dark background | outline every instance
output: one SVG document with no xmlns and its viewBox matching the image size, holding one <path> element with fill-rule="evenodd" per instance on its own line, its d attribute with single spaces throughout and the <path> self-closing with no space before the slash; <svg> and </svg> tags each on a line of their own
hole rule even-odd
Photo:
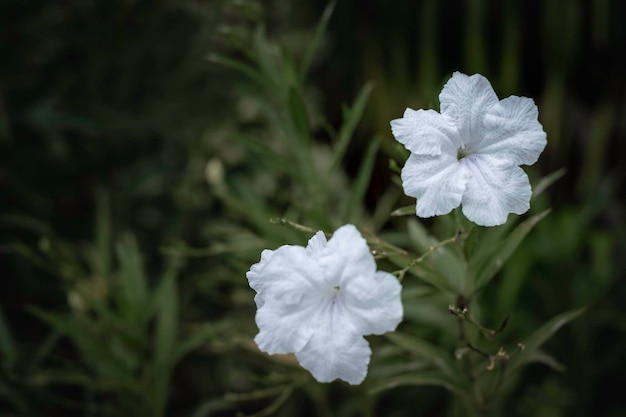
<svg viewBox="0 0 626 417">
<path fill-rule="evenodd" d="M 98 0 L 53 2 L 5 0 L 0 5 L 0 233 L 2 337 L 8 327 L 18 359 L 3 368 L 0 380 L 0 415 L 57 415 L 85 415 L 89 402 L 80 383 L 33 383 L 38 373 L 61 369 L 81 375 L 89 368 L 68 340 L 59 336 L 44 356 L 34 360 L 50 337 L 50 326 L 32 314 L 27 305 L 53 312 L 68 313 L 68 294 L 75 283 L 66 265 L 86 266 L 82 248 L 94 238 L 98 191 L 109 197 L 114 238 L 132 232 L 140 245 L 147 273 L 158 272 L 164 263 L 160 247 L 181 240 L 192 246 L 207 246 L 221 232 L 215 227 L 223 221 L 238 222 L 205 182 L 205 163 L 215 157 L 225 161 L 226 174 L 246 171 L 246 161 L 231 137 L 250 123 L 245 112 L 246 98 L 254 94 L 250 82 L 236 72 L 206 59 L 214 51 L 244 61 L 246 40 L 257 25 L 265 25 L 269 37 L 297 55 L 325 7 L 326 1 L 293 2 L 278 0 L 262 2 Z M 559 374 L 546 367 L 530 367 L 514 395 L 511 415 L 558 416 L 617 416 L 626 414 L 626 404 L 616 391 L 625 384 L 626 325 L 624 167 L 620 158 L 626 154 L 626 4 L 618 0 L 484 1 L 373 1 L 339 0 L 311 72 L 311 99 L 333 126 L 341 122 L 341 103 L 351 102 L 361 86 L 371 80 L 375 88 L 344 165 L 349 177 L 357 172 L 368 138 L 380 134 L 382 146 L 366 199 L 366 208 L 372 209 L 379 195 L 392 184 L 386 162 L 395 145 L 388 124 L 407 108 L 438 108 L 438 93 L 453 71 L 486 75 L 500 98 L 513 94 L 535 98 L 549 143 L 538 164 L 527 170 L 533 180 L 564 167 L 567 174 L 552 187 L 542 203 L 554 212 L 534 231 L 502 273 L 506 276 L 524 271 L 528 277 L 517 300 L 519 328 L 530 329 L 562 311 L 587 304 L 587 314 L 564 330 L 548 347 L 567 369 Z M 258 360 L 217 348 L 190 355 L 174 371 L 168 415 L 189 415 L 207 401 L 247 387 L 232 380 L 231 367 L 253 373 L 265 367 Z M 227 301 L 243 287 L 226 279 L 214 284 L 203 284 L 219 271 L 235 280 L 246 271 L 242 259 L 202 258 L 187 263 L 180 291 L 181 321 L 190 324 L 238 315 Z M 423 387 L 412 415 L 444 415 L 445 392 Z M 412 399 L 413 391 L 397 390 L 381 401 L 382 412 Z M 111 415 L 125 415 L 118 391 L 92 400 L 108 404 Z M 302 412 L 310 398 L 298 391 L 285 412 Z M 264 404 L 252 403 L 242 410 L 251 413 Z M 321 127 L 315 133 L 321 143 L 327 140 Z M 31 403 L 24 409 L 15 397 Z"/>
</svg>

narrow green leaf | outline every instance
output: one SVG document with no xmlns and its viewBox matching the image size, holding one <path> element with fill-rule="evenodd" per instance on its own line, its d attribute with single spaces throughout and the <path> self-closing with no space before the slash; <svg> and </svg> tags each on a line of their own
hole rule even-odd
<svg viewBox="0 0 626 417">
<path fill-rule="evenodd" d="M 343 219 L 343 223 L 358 223 L 357 218 L 358 210 L 362 205 L 365 194 L 369 185 L 375 162 L 376 155 L 379 148 L 380 143 L 378 139 L 374 139 L 368 147 L 362 160 L 359 170 L 351 188 L 345 209 L 341 217 Z"/>
<path fill-rule="evenodd" d="M 241 62 L 218 54 L 211 54 L 207 59 L 211 61 L 237 71 L 247 77 L 261 86 L 263 86 L 266 84 L 262 74 L 252 67 Z"/>
<path fill-rule="evenodd" d="M 277 59 L 279 52 L 274 44 L 272 44 L 268 41 L 263 27 L 258 27 L 253 38 L 254 58 L 258 67 L 262 70 L 262 87 L 273 89 L 278 93 L 280 97 L 284 97 L 285 92 L 284 88 L 286 85 L 282 79 L 283 72 L 280 69 L 277 63 Z"/>
<path fill-rule="evenodd" d="M 463 245 L 463 252 L 466 259 L 471 259 L 475 252 L 480 246 L 481 242 L 480 236 L 482 228 L 476 227 L 472 227 L 467 235 L 464 240 Z"/>
<path fill-rule="evenodd" d="M 0 359 L 3 368 L 11 370 L 16 364 L 18 355 L 10 328 L 7 322 L 4 317 L 2 310 L 0 308 L 0 351 L 1 355 Z"/>
<path fill-rule="evenodd" d="M 288 107 L 291 119 L 293 122 L 297 133 L 301 142 L 304 143 L 308 143 L 310 136 L 310 125 L 305 102 L 300 90 L 294 86 L 290 86 L 288 92 Z"/>
<path fill-rule="evenodd" d="M 463 262 L 459 257 L 452 249 L 453 243 L 437 247 L 440 242 L 433 236 L 429 232 L 417 218 L 409 218 L 407 221 L 408 234 L 411 241 L 420 254 L 428 254 L 420 264 L 424 267 L 428 268 L 436 273 L 427 278 L 431 279 L 430 283 L 440 288 L 449 288 L 453 294 L 457 295 L 463 293 L 463 290 L 466 272 Z"/>
<path fill-rule="evenodd" d="M 553 370 L 559 372 L 564 372 L 566 369 L 565 365 L 556 360 L 555 358 L 540 350 L 538 350 L 529 355 L 526 360 L 524 364 L 539 363 L 549 366 Z"/>
<path fill-rule="evenodd" d="M 465 401 L 471 401 L 471 396 L 466 388 L 459 384 L 454 382 L 448 377 L 438 374 L 423 373 L 425 374 L 413 375 L 405 375 L 393 377 L 385 380 L 381 383 L 376 385 L 368 391 L 370 394 L 374 394 L 389 390 L 397 387 L 414 385 L 421 386 L 437 386 L 442 387 L 460 397 Z"/>
<path fill-rule="evenodd" d="M 295 86 L 300 86 L 304 85 L 299 80 L 295 61 L 293 55 L 287 47 L 281 45 L 280 50 L 280 60 L 278 61 L 282 69 L 282 78 L 285 85 L 290 87 Z"/>
<path fill-rule="evenodd" d="M 258 160 L 264 163 L 270 164 L 272 168 L 289 175 L 296 178 L 299 173 L 294 167 L 293 164 L 288 163 L 287 159 L 273 150 L 265 144 L 261 142 L 258 138 L 254 138 L 247 135 L 237 134 L 234 137 L 238 140 L 250 151 L 258 155 L 259 156 Z"/>
<path fill-rule="evenodd" d="M 397 346 L 419 357 L 427 360 L 430 362 L 445 374 L 450 376 L 455 374 L 454 370 L 455 367 L 452 356 L 432 345 L 416 337 L 407 335 L 399 332 L 394 332 L 384 335 L 387 339 Z"/>
<path fill-rule="evenodd" d="M 472 269 L 477 272 L 474 283 L 474 291 L 478 290 L 488 283 L 502 267 L 506 261 L 513 253 L 518 246 L 539 221 L 549 214 L 550 209 L 547 210 L 528 219 L 519 225 L 492 251 L 487 260 L 477 265 Z"/>
<path fill-rule="evenodd" d="M 175 355 L 175 362 L 178 362 L 180 360 L 190 352 L 198 347 L 202 344 L 212 339 L 217 335 L 217 331 L 216 327 L 207 324 L 203 328 L 196 332 L 177 347 Z"/>
<path fill-rule="evenodd" d="M 345 111 L 341 128 L 339 132 L 339 139 L 334 148 L 334 155 L 330 167 L 331 172 L 336 170 L 344 156 L 358 123 L 361 119 L 370 95 L 373 89 L 373 83 L 368 83 L 363 86 L 353 104 L 349 110 Z"/>
<path fill-rule="evenodd" d="M 236 404 L 226 400 L 222 399 L 211 399 L 198 406 L 197 408 L 191 415 L 190 417 L 209 417 L 221 412 L 233 410 L 233 416 L 235 407 L 236 409 Z"/>
<path fill-rule="evenodd" d="M 156 326 L 154 344 L 154 372 L 155 404 L 154 404 L 156 415 L 161 416 L 164 414 L 169 392 L 171 372 L 175 363 L 177 354 L 176 349 L 178 330 L 178 294 L 176 281 L 177 269 L 176 263 L 172 262 L 168 267 L 161 279 L 157 294 L 157 309 Z"/>
<path fill-rule="evenodd" d="M 393 217 L 403 216 L 410 215 L 415 215 L 416 213 L 416 206 L 414 205 L 409 205 L 411 206 L 406 206 L 396 209 L 389 214 Z"/>
<path fill-rule="evenodd" d="M 507 367 L 507 375 L 509 375 L 525 364 L 537 358 L 536 354 L 539 348 L 561 328 L 568 323 L 577 318 L 585 312 L 585 307 L 580 309 L 572 310 L 558 315 L 550 320 L 542 326 L 523 342 L 523 350 L 511 358 Z"/>
<path fill-rule="evenodd" d="M 105 342 L 96 334 L 92 334 L 89 327 L 83 327 L 72 318 L 63 318 L 32 306 L 27 308 L 36 316 L 47 323 L 60 332 L 68 336 L 77 346 L 80 350 L 84 360 L 91 365 L 103 377 L 125 382 L 134 378 L 129 371 L 109 347 L 109 344 Z"/>
<path fill-rule="evenodd" d="M 445 293 L 453 295 L 458 295 L 458 290 L 450 284 L 450 283 L 440 272 L 423 262 L 422 263 L 418 263 L 413 266 L 406 272 L 417 277 L 422 281 L 429 284 Z M 395 256 L 391 255 L 386 258 L 400 268 L 405 268 L 410 265 L 411 261 L 404 256 Z"/>
<path fill-rule="evenodd" d="M 103 278 L 108 281 L 110 277 L 111 255 L 111 220 L 110 205 L 108 195 L 104 190 L 98 190 L 96 197 L 96 205 L 97 209 L 96 216 L 96 227 L 95 234 L 97 253 L 96 269 L 98 274 Z"/>
<path fill-rule="evenodd" d="M 147 281 L 144 272 L 140 253 L 135 239 L 131 236 L 126 236 L 123 240 L 116 245 L 116 252 L 120 265 L 119 288 L 121 289 L 118 300 L 121 314 L 139 330 L 148 318 L 148 298 Z"/>
<path fill-rule="evenodd" d="M 303 81 L 306 77 L 313 60 L 313 58 L 320 45 L 323 36 L 326 31 L 329 21 L 333 13 L 334 8 L 336 4 L 336 0 L 331 0 L 324 10 L 315 30 L 312 40 L 308 45 L 305 51 L 303 61 L 300 70 L 300 80 Z"/>
<path fill-rule="evenodd" d="M 531 200 L 533 200 L 540 195 L 548 188 L 558 180 L 564 176 L 566 172 L 565 168 L 562 168 L 540 179 L 539 183 L 535 186 L 532 195 Z"/>
</svg>

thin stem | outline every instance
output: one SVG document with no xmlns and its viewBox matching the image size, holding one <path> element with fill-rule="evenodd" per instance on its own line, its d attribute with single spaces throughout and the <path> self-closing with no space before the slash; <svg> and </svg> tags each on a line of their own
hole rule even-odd
<svg viewBox="0 0 626 417">
<path fill-rule="evenodd" d="M 317 233 L 318 230 L 311 228 L 284 218 L 270 218 L 270 223 L 278 225 L 287 226 L 299 231 L 310 233 Z M 324 232 L 327 237 L 333 236 L 332 234 Z"/>
<path fill-rule="evenodd" d="M 433 245 L 426 249 L 422 255 L 417 258 L 413 260 L 405 267 L 399 270 L 392 272 L 393 274 L 398 276 L 399 280 L 401 281 L 409 270 L 422 262 L 432 253 L 439 248 L 451 243 L 458 241 L 462 234 L 458 233 L 454 236 L 439 242 L 437 244 Z"/>
<path fill-rule="evenodd" d="M 450 313 L 467 322 L 479 329 L 483 335 L 489 339 L 491 339 L 503 331 L 508 323 L 509 317 L 507 316 L 496 330 L 493 330 L 483 325 L 474 319 L 473 317 L 469 312 L 467 308 L 461 308 L 450 305 L 448 309 Z"/>
</svg>

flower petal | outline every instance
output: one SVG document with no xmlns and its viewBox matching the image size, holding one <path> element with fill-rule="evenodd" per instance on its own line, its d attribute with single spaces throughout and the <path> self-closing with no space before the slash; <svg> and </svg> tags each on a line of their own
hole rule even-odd
<svg viewBox="0 0 626 417">
<path fill-rule="evenodd" d="M 324 282 L 330 288 L 337 286 L 343 288 L 353 278 L 360 275 L 373 276 L 376 270 L 376 263 L 365 240 L 355 226 L 349 224 L 343 226 L 336 230 L 324 249 L 323 253 L 318 259 L 324 271 Z"/>
<path fill-rule="evenodd" d="M 302 366 L 309 370 L 319 382 L 329 382 L 339 378 L 344 380 L 351 384 L 360 384 L 366 376 L 371 353 L 368 342 L 359 334 L 355 330 L 349 317 L 341 302 L 330 301 L 319 312 L 316 317 L 313 335 L 304 348 L 296 352 L 296 356 Z"/>
<path fill-rule="evenodd" d="M 255 298 L 255 301 L 260 295 L 263 299 L 262 307 L 258 307 L 255 319 L 259 332 L 254 339 L 261 350 L 270 354 L 283 354 L 296 352 L 304 347 L 312 336 L 313 330 L 310 325 L 311 317 L 315 315 L 316 310 L 319 306 L 319 301 L 312 296 L 305 296 L 301 293 L 301 298 L 291 297 L 288 302 L 277 297 L 269 297 L 259 294 Z"/>
<path fill-rule="evenodd" d="M 304 247 L 285 245 L 274 251 L 263 251 L 260 262 L 252 266 L 247 275 L 250 285 L 257 293 L 255 300 L 257 304 L 256 322 L 260 332 L 255 339 L 261 350 L 271 353 L 287 353 L 296 351 L 306 344 L 311 335 L 311 329 L 306 324 L 319 301 L 318 296 L 321 292 L 319 278 L 323 273 L 319 265 L 307 252 Z"/>
<path fill-rule="evenodd" d="M 485 117 L 484 122 L 486 129 L 486 134 L 480 144 L 477 145 L 476 153 L 491 155 L 500 159 L 505 159 L 518 164 L 531 165 L 535 163 L 546 145 L 546 134 L 538 120 L 538 112 L 537 107 L 532 99 L 524 97 L 510 96 L 490 108 Z"/>
<path fill-rule="evenodd" d="M 493 226 L 506 223 L 508 213 L 523 214 L 528 210 L 531 194 L 531 187 L 527 176 L 522 169 L 513 163 L 486 155 L 471 155 L 462 159 L 461 163 L 468 174 L 467 181 L 467 188 L 462 200 L 462 209 L 465 216 L 476 224 L 484 226 Z"/>
<path fill-rule="evenodd" d="M 455 127 L 451 124 L 437 112 L 433 110 L 413 110 L 407 107 L 402 118 L 391 121 L 392 132 L 398 142 L 404 145 L 407 149 L 413 153 L 423 155 L 440 155 L 442 152 L 442 148 L 446 149 L 450 152 L 454 152 L 461 145 L 461 141 Z"/>
<path fill-rule="evenodd" d="M 314 258 L 318 258 L 322 253 L 327 244 L 327 240 L 325 236 L 323 231 L 318 231 L 314 236 L 309 239 L 306 249 L 309 254 Z"/>
<path fill-rule="evenodd" d="M 479 74 L 468 76 L 459 72 L 455 72 L 443 88 L 439 96 L 441 112 L 444 117 L 450 121 L 457 129 L 462 141 L 466 148 L 472 149 L 484 134 L 483 119 L 488 109 L 499 101 L 487 78 Z"/>
<path fill-rule="evenodd" d="M 358 332 L 363 335 L 374 334 L 382 334 L 389 331 L 393 331 L 402 320 L 403 312 L 401 297 L 401 286 L 396 277 L 386 272 L 379 271 L 373 276 L 360 275 L 356 277 L 347 285 L 341 289 L 341 296 L 345 307 L 348 311 Z"/>
<path fill-rule="evenodd" d="M 417 198 L 416 213 L 418 217 L 429 217 L 446 214 L 459 205 L 465 190 L 465 176 L 455 156 L 445 154 L 438 156 L 427 156 L 411 154 L 404 167 L 401 174 L 404 190 L 407 195 Z"/>
</svg>

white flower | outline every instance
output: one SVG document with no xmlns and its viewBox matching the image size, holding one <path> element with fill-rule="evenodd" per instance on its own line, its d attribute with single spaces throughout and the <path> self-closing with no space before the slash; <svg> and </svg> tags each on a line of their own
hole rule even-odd
<svg viewBox="0 0 626 417">
<path fill-rule="evenodd" d="M 414 110 L 407 108 L 402 118 L 391 121 L 392 133 L 411 153 L 402 172 L 403 187 L 407 195 L 417 198 L 416 214 L 422 218 L 445 214 L 461 204 L 465 216 L 478 225 L 493 226 L 505 223 L 509 213 L 522 214 L 529 209 L 531 189 L 527 176 L 519 165 L 533 165 L 546 145 L 546 135 L 537 119 L 538 111 L 532 99 L 514 96 L 499 100 L 487 79 L 479 74 L 469 76 L 456 71 L 440 93 L 441 113 L 431 110 Z"/>
<path fill-rule="evenodd" d="M 310 371 L 319 382 L 328 382 L 340 378 L 352 384 L 360 384 L 366 376 L 371 353 L 369 345 L 363 336 L 393 331 L 402 319 L 403 310 L 400 297 L 401 287 L 396 278 L 388 273 L 376 270 L 376 264 L 365 241 L 353 225 L 345 225 L 338 229 L 330 240 L 326 240 L 324 233 L 320 231 L 309 240 L 307 247 L 284 245 L 274 251 L 264 249 L 259 263 L 253 265 L 247 275 L 250 285 L 256 292 L 255 301 L 257 305 L 256 322 L 259 328 L 255 341 L 261 350 L 271 354 L 294 353 L 302 366 Z"/>
</svg>

